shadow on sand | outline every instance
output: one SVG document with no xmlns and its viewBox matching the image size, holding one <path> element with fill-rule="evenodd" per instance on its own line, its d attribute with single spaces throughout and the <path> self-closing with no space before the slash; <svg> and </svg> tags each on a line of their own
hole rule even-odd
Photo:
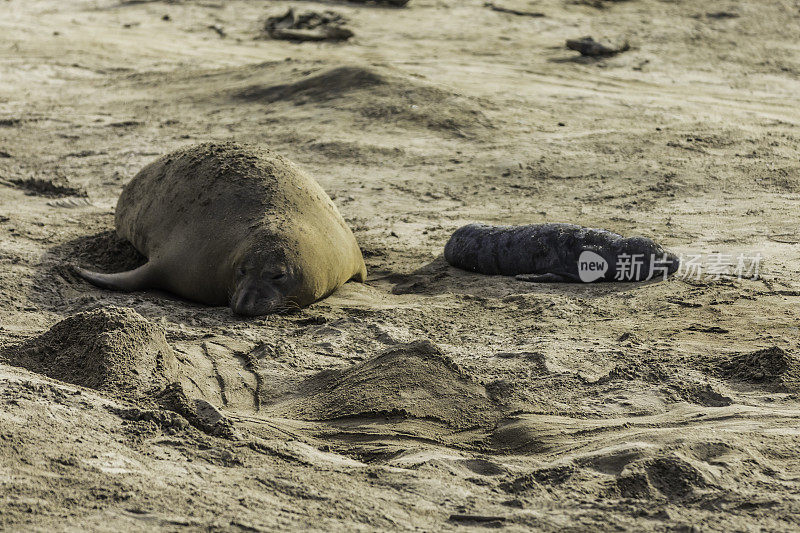
<svg viewBox="0 0 800 533">
<path fill-rule="evenodd" d="M 487 275 L 465 271 L 451 266 L 445 261 L 444 256 L 440 256 L 409 274 L 402 275 L 398 274 L 388 275 L 384 278 L 393 283 L 392 294 L 410 294 L 433 295 L 449 293 L 483 297 L 503 297 L 515 294 L 554 294 L 586 298 L 604 297 L 610 294 L 631 292 L 658 281 L 632 283 L 612 282 L 588 283 L 535 283 L 518 280 L 511 276 Z"/>
</svg>

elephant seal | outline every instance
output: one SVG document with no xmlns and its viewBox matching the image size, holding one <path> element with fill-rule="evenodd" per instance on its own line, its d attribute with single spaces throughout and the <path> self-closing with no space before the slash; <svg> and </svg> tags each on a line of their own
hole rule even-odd
<svg viewBox="0 0 800 533">
<path fill-rule="evenodd" d="M 485 274 L 515 276 L 523 281 L 545 282 L 642 281 L 662 275 L 666 277 L 679 269 L 679 259 L 648 238 L 640 237 L 627 238 L 607 230 L 586 228 L 576 225 L 560 223 L 547 223 L 534 225 L 512 226 L 493 226 L 481 224 L 469 224 L 455 231 L 445 246 L 444 255 L 447 262 L 453 266 L 466 270 Z"/>
<path fill-rule="evenodd" d="M 117 203 L 115 222 L 118 235 L 130 241 L 149 260 L 143 266 L 127 272 L 106 275 L 77 268 L 78 274 L 96 286 L 123 291 L 162 289 L 190 300 L 211 305 L 229 305 L 235 314 L 253 316 L 306 306 L 328 295 L 349 280 L 365 281 L 366 270 L 361 251 L 354 236 L 329 197 L 316 182 L 285 158 L 268 150 L 228 142 L 199 144 L 166 155 L 143 168 L 125 187 Z"/>
</svg>

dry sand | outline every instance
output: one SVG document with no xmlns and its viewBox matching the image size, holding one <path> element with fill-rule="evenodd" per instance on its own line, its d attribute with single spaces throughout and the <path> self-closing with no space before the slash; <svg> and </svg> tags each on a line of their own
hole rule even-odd
<svg viewBox="0 0 800 533">
<path fill-rule="evenodd" d="M 800 5 L 794 0 L 708 1 L 498 0 L 494 5 L 540 17 L 491 10 L 482 0 L 413 0 L 403 8 L 333 2 L 48 0 L 0 1 L 0 404 L 0 528 L 15 530 L 388 530 L 455 530 L 496 526 L 516 530 L 786 530 L 800 528 L 800 362 L 798 348 L 800 148 Z M 156 156 L 195 142 L 232 139 L 265 145 L 297 162 L 328 190 L 362 246 L 370 275 L 367 284 L 349 283 L 332 296 L 297 314 L 245 319 L 158 293 L 111 294 L 78 280 L 65 265 L 72 263 L 118 271 L 143 260 L 113 233 L 113 208 L 124 183 Z M 655 284 L 540 285 L 455 271 L 442 261 L 442 248 L 453 229 L 471 221 L 502 224 L 568 222 L 650 237 L 682 254 L 762 254 L 761 280 L 680 276 Z M 355 36 L 343 43 L 295 43 L 264 38 L 263 22 L 291 8 L 341 13 Z M 628 40 L 630 51 L 594 60 L 566 48 L 565 41 L 589 35 L 616 47 Z"/>
</svg>

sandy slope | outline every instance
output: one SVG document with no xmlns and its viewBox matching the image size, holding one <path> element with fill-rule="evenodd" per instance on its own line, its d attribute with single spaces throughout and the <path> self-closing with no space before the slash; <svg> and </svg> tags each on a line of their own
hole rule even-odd
<svg viewBox="0 0 800 533">
<path fill-rule="evenodd" d="M 745 2 L 509 0 L 497 4 L 545 14 L 536 18 L 494 12 L 477 0 L 413 0 L 402 9 L 333 2 L 7 0 L 0 5 L 0 359 L 0 525 L 13 529 L 364 529 L 452 529 L 501 525 L 510 529 L 782 530 L 798 528 L 798 385 L 798 234 L 800 87 L 800 4 L 787 0 Z M 245 320 L 156 293 L 118 294 L 98 290 L 74 278 L 66 262 L 122 270 L 141 259 L 111 235 L 115 201 L 124 183 L 154 157 L 188 143 L 230 138 L 267 145 L 299 163 L 329 191 L 362 245 L 371 277 L 365 285 L 351 284 L 300 314 Z M 494 223 L 571 222 L 651 237 L 681 253 L 762 254 L 762 280 L 679 278 L 648 285 L 537 285 L 455 271 L 442 262 L 441 249 L 454 228 L 475 220 Z M 356 37 L 344 44 L 300 44 L 258 39 L 261 22 L 291 6 L 345 14 Z M 563 42 L 585 35 L 632 43 L 632 51 L 600 61 L 577 57 Z M 33 177 L 51 184 L 50 196 L 18 184 Z M 38 337 L 65 317 L 89 311 L 50 335 Z M 107 365 L 80 372 L 84 352 Z"/>
</svg>

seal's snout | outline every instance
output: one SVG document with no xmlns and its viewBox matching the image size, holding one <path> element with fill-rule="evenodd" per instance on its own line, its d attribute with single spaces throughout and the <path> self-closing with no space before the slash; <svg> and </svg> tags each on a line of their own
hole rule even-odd
<svg viewBox="0 0 800 533">
<path fill-rule="evenodd" d="M 243 287 L 234 294 L 230 306 L 234 314 L 245 316 L 259 316 L 269 314 L 275 312 L 279 307 L 282 300 L 281 296 L 274 290 L 270 288 L 263 288 Z"/>
<path fill-rule="evenodd" d="M 679 256 L 673 253 L 668 252 L 664 255 L 667 263 L 667 267 L 668 275 L 675 273 L 680 267 L 680 260 Z"/>
</svg>

